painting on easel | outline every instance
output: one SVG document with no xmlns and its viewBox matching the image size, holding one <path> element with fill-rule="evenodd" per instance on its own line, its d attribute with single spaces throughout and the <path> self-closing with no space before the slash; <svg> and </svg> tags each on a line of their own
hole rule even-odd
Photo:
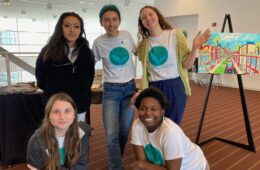
<svg viewBox="0 0 260 170">
<path fill-rule="evenodd" d="M 239 33 L 212 33 L 209 41 L 204 44 L 199 50 L 198 63 L 198 73 L 226 74 L 241 74 L 256 75 L 260 74 L 260 34 L 253 34 L 247 33 L 249 34 Z"/>
</svg>

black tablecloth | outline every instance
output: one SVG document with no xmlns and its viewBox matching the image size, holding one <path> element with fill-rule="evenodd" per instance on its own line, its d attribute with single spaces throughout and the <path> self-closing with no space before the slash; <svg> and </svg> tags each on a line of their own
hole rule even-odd
<svg viewBox="0 0 260 170">
<path fill-rule="evenodd" d="M 43 116 L 42 93 L 34 93 L 32 94 L 10 94 L 0 95 L 0 158 L 2 162 L 6 165 L 23 162 L 27 161 L 26 160 L 26 154 L 27 144 L 29 139 L 36 129 L 40 126 Z"/>
</svg>

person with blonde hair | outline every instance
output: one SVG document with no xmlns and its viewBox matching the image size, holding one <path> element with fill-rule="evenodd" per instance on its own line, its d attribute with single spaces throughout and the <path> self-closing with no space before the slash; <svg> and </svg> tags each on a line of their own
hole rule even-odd
<svg viewBox="0 0 260 170">
<path fill-rule="evenodd" d="M 46 105 L 45 110 L 45 116 L 42 124 L 40 128 L 36 130 L 29 140 L 27 151 L 27 165 L 30 170 L 53 170 L 57 169 L 84 170 L 88 169 L 88 163 L 89 135 L 90 129 L 89 125 L 83 122 L 78 122 L 77 111 L 76 105 L 70 96 L 64 93 L 57 93 L 50 98 Z"/>
<path fill-rule="evenodd" d="M 162 15 L 158 9 L 152 6 L 144 6 L 140 11 L 138 21 L 139 32 L 138 33 L 138 43 L 136 53 L 142 63 L 143 71 L 141 87 L 144 89 L 149 86 L 153 86 L 159 88 L 166 96 L 170 103 L 170 107 L 166 111 L 165 116 L 169 118 L 180 126 L 187 99 L 187 96 L 191 95 L 191 91 L 189 83 L 188 74 L 187 70 L 191 68 L 195 60 L 197 49 L 209 39 L 210 35 L 209 28 L 200 36 L 200 30 L 194 38 L 191 50 L 188 48 L 187 41 L 182 30 L 173 28 Z"/>
</svg>

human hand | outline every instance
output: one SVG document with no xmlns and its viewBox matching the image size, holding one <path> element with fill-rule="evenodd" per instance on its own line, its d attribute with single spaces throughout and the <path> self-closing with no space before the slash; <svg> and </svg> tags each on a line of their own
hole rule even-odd
<svg viewBox="0 0 260 170">
<path fill-rule="evenodd" d="M 30 170 L 37 170 L 37 168 L 35 168 L 29 164 L 27 164 L 27 166 L 29 169 Z"/>
<path fill-rule="evenodd" d="M 134 104 L 136 100 L 136 99 L 141 92 L 141 91 L 139 88 L 134 94 L 131 99 L 130 104 L 131 102 L 131 107 L 133 110 L 137 110 L 135 106 L 134 105 Z"/>
<path fill-rule="evenodd" d="M 141 170 L 141 169 L 138 164 L 138 161 L 137 161 L 135 162 L 134 162 L 129 165 L 125 167 L 125 170 Z"/>
<path fill-rule="evenodd" d="M 208 29 L 201 35 L 200 36 L 201 32 L 200 30 L 196 35 L 193 40 L 193 46 L 194 48 L 198 48 L 202 46 L 205 42 L 207 42 L 210 36 L 210 30 Z"/>
</svg>

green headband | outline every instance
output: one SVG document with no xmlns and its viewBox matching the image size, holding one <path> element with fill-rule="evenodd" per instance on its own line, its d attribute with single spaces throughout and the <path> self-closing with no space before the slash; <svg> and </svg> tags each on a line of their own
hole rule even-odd
<svg viewBox="0 0 260 170">
<path fill-rule="evenodd" d="M 121 17 L 119 9 L 114 5 L 110 4 L 111 5 L 107 5 L 103 6 L 101 10 L 100 11 L 99 16 L 100 20 L 101 20 L 104 13 L 108 11 L 112 11 L 118 14 L 120 20 L 121 18 Z"/>
</svg>

